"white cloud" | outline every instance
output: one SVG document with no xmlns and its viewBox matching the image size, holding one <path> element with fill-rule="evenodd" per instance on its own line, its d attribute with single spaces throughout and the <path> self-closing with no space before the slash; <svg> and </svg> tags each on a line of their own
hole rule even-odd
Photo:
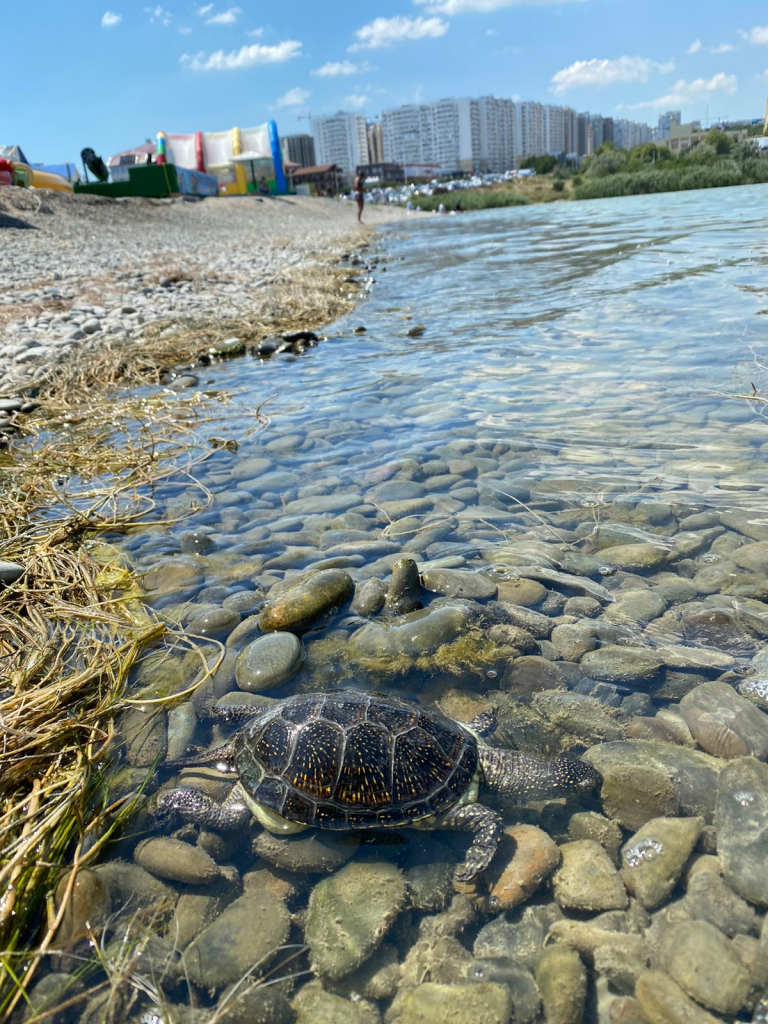
<svg viewBox="0 0 768 1024">
<path fill-rule="evenodd" d="M 264 29 L 260 27 L 246 32 L 246 36 L 257 38 L 261 38 L 263 35 Z"/>
<path fill-rule="evenodd" d="M 311 72 L 312 75 L 326 77 L 346 76 L 369 70 L 367 63 L 360 65 L 348 60 L 337 62 L 328 62 L 321 67 Z"/>
<path fill-rule="evenodd" d="M 437 38 L 443 36 L 448 30 L 449 24 L 438 17 L 428 18 L 418 17 L 414 19 L 402 16 L 397 16 L 390 18 L 380 17 L 354 32 L 359 41 L 348 49 L 352 51 L 385 48 L 401 42 L 419 40 L 425 38 Z"/>
<path fill-rule="evenodd" d="M 702 46 L 701 40 L 697 39 L 688 47 L 687 53 L 692 55 L 700 51 Z"/>
<path fill-rule="evenodd" d="M 166 27 L 170 25 L 172 18 L 171 13 L 158 4 L 154 7 L 145 7 L 144 12 L 150 16 L 150 23 L 160 22 L 162 24 Z"/>
<path fill-rule="evenodd" d="M 101 22 L 102 28 L 112 28 L 117 26 L 122 21 L 122 15 L 114 13 L 110 11 L 106 11 L 102 17 Z"/>
<path fill-rule="evenodd" d="M 232 7 L 227 10 L 219 13 L 211 17 L 206 19 L 206 24 L 211 25 L 233 25 L 242 11 L 239 7 Z"/>
<path fill-rule="evenodd" d="M 258 65 L 283 63 L 300 55 L 302 46 L 301 42 L 290 40 L 269 46 L 257 44 L 242 47 L 238 50 L 225 53 L 222 49 L 207 55 L 203 52 L 193 55 L 183 54 L 179 62 L 193 71 L 223 71 L 238 70 Z"/>
<path fill-rule="evenodd" d="M 344 98 L 344 105 L 359 109 L 365 107 L 368 101 L 368 96 L 363 94 L 356 94 L 354 93 Z"/>
<path fill-rule="evenodd" d="M 549 6 L 563 1 L 561 0 L 413 0 L 417 4 L 426 5 L 426 10 L 430 13 L 437 13 L 451 15 L 466 13 L 487 13 L 496 11 L 504 8 L 526 6 Z"/>
<path fill-rule="evenodd" d="M 290 89 L 282 96 L 277 99 L 276 103 L 277 107 L 300 106 L 306 102 L 310 95 L 309 91 L 299 87 L 295 87 Z"/>
<path fill-rule="evenodd" d="M 746 32 L 741 30 L 740 33 L 741 37 L 753 44 L 760 45 L 764 45 L 768 44 L 768 26 L 757 26 Z"/>
<path fill-rule="evenodd" d="M 733 51 L 734 49 L 733 45 L 725 43 L 718 44 L 718 46 L 710 48 L 710 53 L 715 54 L 723 54 L 728 53 Z"/>
<path fill-rule="evenodd" d="M 674 62 L 662 64 L 648 58 L 623 56 L 615 60 L 601 59 L 593 59 L 586 61 L 578 61 L 556 73 L 551 80 L 550 91 L 559 94 L 574 88 L 597 87 L 623 82 L 647 82 L 652 73 L 667 73 L 674 70 Z"/>
<path fill-rule="evenodd" d="M 208 14 L 212 11 L 214 6 L 212 2 L 198 7 L 195 12 L 198 16 L 203 17 Z"/>
<path fill-rule="evenodd" d="M 682 107 L 707 99 L 717 92 L 732 96 L 737 90 L 737 79 L 735 75 L 728 75 L 721 72 L 716 74 L 709 79 L 699 78 L 689 82 L 682 80 L 676 82 L 671 92 L 655 99 L 634 104 L 623 108 L 629 110 L 635 110 L 647 108 L 669 108 Z"/>
<path fill-rule="evenodd" d="M 192 29 L 188 26 L 184 26 L 179 29 L 179 34 L 186 35 L 188 35 L 192 33 Z"/>
</svg>

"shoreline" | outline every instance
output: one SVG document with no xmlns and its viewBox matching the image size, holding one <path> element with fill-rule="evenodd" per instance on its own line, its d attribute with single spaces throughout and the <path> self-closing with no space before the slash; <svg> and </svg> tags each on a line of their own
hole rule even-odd
<svg viewBox="0 0 768 1024">
<path fill-rule="evenodd" d="M 167 387 L 137 398 L 127 395 L 132 386 L 173 383 L 173 366 L 210 363 L 222 341 L 238 336 L 238 346 L 222 346 L 220 356 L 233 355 L 271 335 L 318 330 L 352 309 L 367 292 L 360 277 L 372 267 L 355 252 L 370 247 L 374 227 L 405 219 L 403 210 L 375 211 L 358 230 L 352 207 L 328 200 L 301 200 L 288 212 L 274 204 L 118 202 L 87 197 L 36 195 L 17 188 L 12 213 L 0 192 L 0 224 L 6 228 L 6 261 L 17 268 L 0 285 L 0 657 L 11 683 L 0 696 L 0 713 L 7 735 L 1 761 L 4 855 L 0 863 L 0 892 L 7 893 L 0 915 L 0 946 L 11 953 L 13 966 L 0 984 L 0 1016 L 11 1013 L 37 978 L 36 965 L 66 927 L 78 870 L 93 862 L 121 818 L 108 816 L 98 780 L 115 747 L 115 719 L 132 706 L 126 691 L 130 669 L 147 649 L 161 640 L 190 644 L 190 656 L 200 649 L 143 605 L 138 578 L 99 536 L 152 518 L 151 488 L 180 473 L 188 474 L 216 450 L 199 437 L 195 428 L 216 412 L 203 407 L 193 385 L 185 392 L 182 378 L 170 403 Z M 180 241 L 219 219 L 197 252 L 182 252 Z M 117 265 L 113 248 L 123 231 L 133 264 Z M 153 226 L 172 235 L 162 252 L 150 251 Z M 100 324 L 94 331 L 73 322 L 72 307 Z M 117 215 L 121 223 L 89 239 L 105 218 Z M 114 330 L 116 308 L 130 323 Z M 41 352 L 40 356 L 16 361 L 16 352 Z M 256 410 L 254 430 L 269 422 Z M 204 662 L 201 684 L 214 669 Z M 36 916 L 50 899 L 49 915 Z M 62 253 L 75 249 L 68 266 Z M 20 318 L 19 307 L 36 315 Z M 83 335 L 69 342 L 74 327 Z M 123 314 L 126 305 L 143 312 Z M 16 435 L 21 443 L 2 447 Z"/>
<path fill-rule="evenodd" d="M 369 207 L 363 229 L 358 228 L 351 205 L 331 200 L 296 197 L 234 201 L 137 200 L 117 201 L 95 196 L 37 193 L 11 188 L 0 193 L 0 226 L 4 227 L 4 269 L 0 285 L 0 398 L 19 397 L 63 377 L 105 348 L 116 352 L 129 345 L 142 345 L 148 357 L 160 333 L 167 337 L 176 324 L 215 322 L 221 329 L 247 319 L 252 307 L 280 301 L 282 291 L 310 269 L 330 270 L 343 255 L 371 241 L 373 228 L 405 219 L 405 210 Z M 166 346 L 160 345 L 161 358 L 167 358 Z M 6 425 L 0 409 L 0 430 Z"/>
</svg>

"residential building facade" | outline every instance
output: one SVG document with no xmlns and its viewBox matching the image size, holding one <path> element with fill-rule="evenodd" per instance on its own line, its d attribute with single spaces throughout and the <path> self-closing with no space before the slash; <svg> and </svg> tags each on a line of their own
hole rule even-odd
<svg viewBox="0 0 768 1024">
<path fill-rule="evenodd" d="M 357 166 L 368 163 L 368 152 L 367 129 L 365 116 L 361 114 L 340 112 L 333 116 L 313 119 L 312 125 L 317 164 L 321 166 L 336 165 L 348 179 L 353 177 Z"/>
<path fill-rule="evenodd" d="M 283 160 L 304 167 L 316 165 L 314 138 L 310 135 L 305 133 L 293 135 L 282 136 L 280 140 Z"/>
<path fill-rule="evenodd" d="M 367 124 L 368 163 L 377 164 L 381 164 L 385 161 L 383 139 L 383 131 L 381 121 Z"/>
<path fill-rule="evenodd" d="M 665 113 L 660 115 L 658 121 L 657 134 L 656 138 L 660 141 L 670 138 L 673 126 L 680 126 L 682 122 L 681 114 L 681 110 L 669 110 Z"/>
</svg>

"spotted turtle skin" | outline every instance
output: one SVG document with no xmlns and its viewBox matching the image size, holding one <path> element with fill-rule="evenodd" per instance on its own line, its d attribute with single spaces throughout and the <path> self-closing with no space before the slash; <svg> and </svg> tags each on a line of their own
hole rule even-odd
<svg viewBox="0 0 768 1024">
<path fill-rule="evenodd" d="M 479 774 L 478 743 L 472 733 L 434 707 L 423 708 L 389 695 L 347 691 L 293 696 L 264 711 L 234 736 L 233 760 L 241 784 L 252 800 L 293 822 L 326 829 L 339 830 L 397 827 L 444 813 L 463 798 Z"/>
</svg>

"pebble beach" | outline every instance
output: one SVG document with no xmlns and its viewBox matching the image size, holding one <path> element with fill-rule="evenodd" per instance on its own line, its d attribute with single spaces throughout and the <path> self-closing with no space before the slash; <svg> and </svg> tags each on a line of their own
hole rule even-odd
<svg viewBox="0 0 768 1024">
<path fill-rule="evenodd" d="M 54 365 L 85 358 L 101 341 L 140 340 L 155 321 L 214 316 L 223 320 L 247 309 L 255 296 L 303 266 L 347 252 L 361 234 L 352 204 L 334 200 L 297 197 L 212 201 L 119 199 L 6 189 L 0 195 L 0 226 L 3 242 L 3 271 L 0 277 L 0 394 L 6 397 L 35 383 Z M 364 221 L 371 226 L 392 223 L 404 216 L 400 208 L 370 207 Z"/>
<path fill-rule="evenodd" d="M 359 304 L 323 330 L 323 344 L 284 335 L 200 362 L 177 392 L 155 381 L 125 394 L 157 402 L 170 423 L 191 403 L 210 417 L 194 421 L 206 458 L 143 486 L 151 513 L 86 538 L 83 548 L 165 634 L 145 644 L 130 672 L 107 775 L 109 802 L 132 801 L 133 812 L 96 859 L 55 879 L 58 955 L 38 966 L 29 997 L 38 1014 L 71 998 L 79 1021 L 166 1024 L 764 1024 L 768 1010 L 768 575 L 766 369 L 763 192 L 740 189 L 715 214 L 695 195 L 505 211 L 398 226 L 396 214 L 379 210 L 383 231 L 357 255 L 350 208 L 297 203 L 294 242 L 283 245 L 284 225 L 240 263 L 235 227 L 184 271 L 149 263 L 104 272 L 105 311 L 134 306 L 146 286 L 147 319 L 119 336 L 134 340 L 168 314 L 236 317 L 244 289 L 331 250 L 371 282 Z M 372 691 L 433 708 L 460 724 L 491 714 L 490 746 L 589 765 L 601 782 L 590 791 L 494 794 L 481 778 L 479 801 L 500 813 L 505 830 L 490 865 L 468 883 L 456 878 L 470 837 L 443 827 L 273 833 L 257 814 L 236 828 L 182 813 L 179 786 L 220 806 L 234 781 L 210 755 L 234 735 L 227 716 L 274 711 L 292 699 L 333 690 Z M 85 986 L 68 968 L 88 955 L 93 927 L 104 951 Z M 82 482 L 63 473 L 52 506 L 75 507 Z M 165 205 L 160 212 L 184 234 L 188 207 Z M 396 771 L 369 749 L 361 775 Z M 191 218 L 230 217 L 203 204 L 191 206 Z M 729 232 L 738 218 L 752 224 L 750 237 Z M 254 419 L 254 408 L 268 398 L 269 418 Z"/>
</svg>

